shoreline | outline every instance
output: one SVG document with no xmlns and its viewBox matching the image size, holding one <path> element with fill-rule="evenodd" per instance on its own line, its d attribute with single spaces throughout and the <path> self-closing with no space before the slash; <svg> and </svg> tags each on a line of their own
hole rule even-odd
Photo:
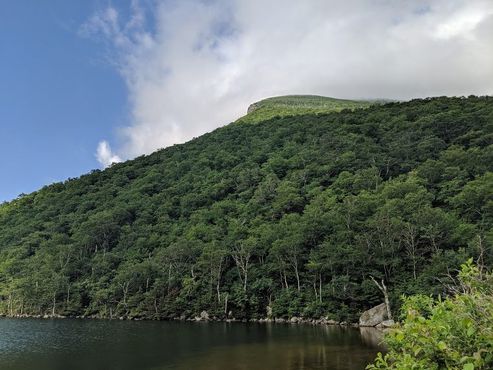
<svg viewBox="0 0 493 370">
<path fill-rule="evenodd" d="M 233 318 L 224 319 L 215 317 L 210 318 L 202 316 L 192 317 L 180 317 L 156 319 L 148 318 L 125 317 L 123 316 L 111 318 L 106 317 L 88 316 L 79 315 L 75 316 L 53 315 L 29 315 L 25 314 L 11 315 L 0 314 L 0 318 L 19 319 L 60 320 L 66 319 L 85 320 L 127 321 L 150 321 L 177 322 L 224 323 L 267 323 L 282 324 L 301 325 L 324 326 L 328 326 L 346 328 L 363 328 L 374 329 L 383 331 L 392 327 L 379 325 L 373 326 L 364 326 L 357 323 L 339 322 L 334 320 L 323 318 L 318 319 L 297 317 L 293 317 L 288 319 L 282 318 L 239 319 Z"/>
</svg>

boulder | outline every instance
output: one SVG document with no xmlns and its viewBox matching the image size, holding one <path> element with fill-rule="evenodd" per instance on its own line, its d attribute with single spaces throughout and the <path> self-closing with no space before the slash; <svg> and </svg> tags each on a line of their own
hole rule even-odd
<svg viewBox="0 0 493 370">
<path fill-rule="evenodd" d="M 393 327 L 395 324 L 394 320 L 384 320 L 376 326 L 377 328 L 381 329 L 385 329 Z"/>
<path fill-rule="evenodd" d="M 209 313 L 208 315 L 207 311 L 202 311 L 199 316 L 195 317 L 195 321 L 209 321 Z"/>
<path fill-rule="evenodd" d="M 301 321 L 298 317 L 294 316 L 290 319 L 290 322 L 294 324 L 295 323 L 299 323 L 297 322 Z"/>
<path fill-rule="evenodd" d="M 365 327 L 374 327 L 388 319 L 388 315 L 386 305 L 383 303 L 370 309 L 364 312 L 361 316 L 359 320 L 359 325 Z"/>
</svg>

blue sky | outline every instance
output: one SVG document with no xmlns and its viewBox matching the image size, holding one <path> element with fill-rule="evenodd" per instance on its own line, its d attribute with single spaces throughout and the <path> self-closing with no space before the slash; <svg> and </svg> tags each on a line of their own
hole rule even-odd
<svg viewBox="0 0 493 370">
<path fill-rule="evenodd" d="M 493 95 L 493 0 L 309 0 L 4 0 L 0 5 L 0 203 L 48 184 L 78 176 L 91 170 L 185 141 L 233 121 L 244 113 L 251 103 L 270 96 L 293 94 L 313 94 L 351 99 L 366 98 L 406 99 L 433 96 Z"/>
<path fill-rule="evenodd" d="M 124 82 L 105 59 L 105 45 L 77 35 L 80 25 L 101 6 L 101 2 L 88 0 L 80 1 L 53 0 L 49 1 L 23 0 L 19 1 L 2 1 L 0 7 L 0 131 L 1 135 L 0 156 L 0 201 L 12 199 L 21 193 L 28 193 L 46 184 L 77 176 L 100 166 L 95 157 L 95 149 L 101 136 L 115 137 L 114 132 L 126 119 L 126 94 Z"/>
</svg>

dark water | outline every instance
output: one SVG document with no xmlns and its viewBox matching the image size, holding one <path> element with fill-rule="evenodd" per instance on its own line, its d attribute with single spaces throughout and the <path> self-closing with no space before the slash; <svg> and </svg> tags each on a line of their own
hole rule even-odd
<svg viewBox="0 0 493 370">
<path fill-rule="evenodd" d="M 92 370 L 131 369 L 159 370 L 170 369 L 225 370 L 264 369 L 269 370 L 302 369 L 321 369 L 344 370 L 363 369 L 379 350 L 379 337 L 374 329 L 362 332 L 358 329 L 318 326 L 277 324 L 202 323 L 75 320 L 0 319 L 0 370 L 55 370 L 88 369 Z"/>
</svg>

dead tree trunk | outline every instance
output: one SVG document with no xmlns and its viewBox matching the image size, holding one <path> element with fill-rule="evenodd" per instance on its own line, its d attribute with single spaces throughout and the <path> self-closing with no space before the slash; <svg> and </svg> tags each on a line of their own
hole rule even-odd
<svg viewBox="0 0 493 370">
<path fill-rule="evenodd" d="M 56 302 L 56 292 L 54 292 L 52 298 L 52 316 L 55 316 Z"/>
<path fill-rule="evenodd" d="M 383 279 L 381 279 L 381 283 L 379 283 L 373 276 L 369 276 L 383 294 L 384 295 L 384 299 L 389 320 L 393 320 L 388 293 L 388 291 Z"/>
<path fill-rule="evenodd" d="M 228 294 L 226 291 L 224 301 L 224 314 L 227 315 L 228 305 Z"/>
</svg>

